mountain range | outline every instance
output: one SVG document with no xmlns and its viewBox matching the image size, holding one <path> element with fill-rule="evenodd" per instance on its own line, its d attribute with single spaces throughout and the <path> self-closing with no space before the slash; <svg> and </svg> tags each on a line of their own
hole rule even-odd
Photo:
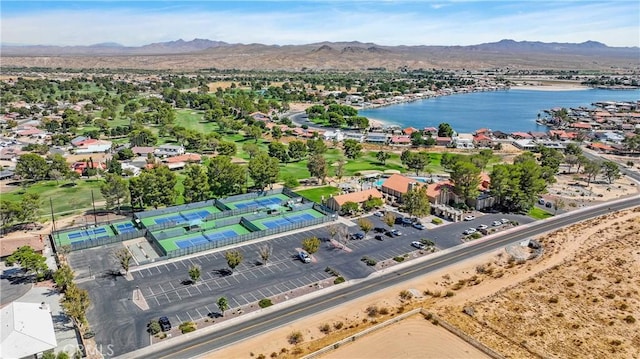
<svg viewBox="0 0 640 359">
<path fill-rule="evenodd" d="M 549 43 L 530 41 L 501 40 L 497 42 L 466 46 L 387 46 L 355 41 L 349 42 L 328 42 L 294 45 L 234 44 L 206 39 L 180 40 L 155 43 L 137 47 L 129 47 L 114 43 L 104 43 L 85 46 L 1 45 L 2 61 L 4 66 L 85 68 L 103 68 L 180 69 L 190 70 L 206 68 L 230 69 L 287 70 L 311 69 L 316 70 L 360 70 L 370 68 L 382 68 L 393 69 L 401 67 L 414 68 L 485 68 L 506 67 L 536 69 L 590 69 L 599 70 L 607 68 L 640 69 L 640 47 L 610 47 L 599 42 L 591 41 L 580 43 Z"/>
</svg>

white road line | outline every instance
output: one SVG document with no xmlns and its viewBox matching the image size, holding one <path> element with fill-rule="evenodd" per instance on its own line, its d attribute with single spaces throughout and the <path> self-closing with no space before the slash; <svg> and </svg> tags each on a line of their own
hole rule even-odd
<svg viewBox="0 0 640 359">
<path fill-rule="evenodd" d="M 275 295 L 274 292 L 271 291 L 269 287 L 268 287 L 264 288 L 264 289 L 269 292 L 269 296 L 273 296 Z"/>
<path fill-rule="evenodd" d="M 156 267 L 152 267 L 158 270 L 158 274 L 162 274 L 162 273 L 157 265 Z"/>
<path fill-rule="evenodd" d="M 231 298 L 232 301 L 236 303 L 236 307 L 240 307 L 241 305 L 233 298 Z"/>
<path fill-rule="evenodd" d="M 164 295 L 167 299 L 167 302 L 170 303 L 171 303 L 171 300 L 167 294 L 168 293 L 164 293 Z"/>
<path fill-rule="evenodd" d="M 258 301 L 258 297 L 257 297 L 252 293 L 254 292 L 251 292 L 247 294 L 250 294 L 254 299 L 254 301 Z"/>
<path fill-rule="evenodd" d="M 211 287 L 209 287 L 208 283 L 204 282 L 206 283 L 204 283 L 205 285 L 209 290 L 210 291 L 212 291 Z"/>
<path fill-rule="evenodd" d="M 177 290 L 176 292 L 174 292 L 178 297 L 181 302 L 182 298 L 178 292 Z"/>
<path fill-rule="evenodd" d="M 157 298 L 157 297 L 152 298 L 156 301 L 158 307 L 159 305 L 160 307 L 160 304 Z"/>
<path fill-rule="evenodd" d="M 153 274 L 150 269 L 151 268 L 146 268 L 149 273 L 149 275 L 153 275 Z"/>
<path fill-rule="evenodd" d="M 156 294 L 152 291 L 151 287 L 148 287 L 148 289 L 151 294 L 151 295 L 155 295 Z"/>
<path fill-rule="evenodd" d="M 254 272 L 253 270 L 248 273 L 251 273 L 255 278 L 259 278 Z"/>
<path fill-rule="evenodd" d="M 179 323 L 183 322 L 182 321 L 177 314 L 175 315 L 178 320 L 177 322 Z"/>
<path fill-rule="evenodd" d="M 243 294 L 240 294 L 240 296 L 244 302 L 249 303 L 249 301 L 245 298 Z"/>
<path fill-rule="evenodd" d="M 202 294 L 202 292 L 199 287 L 199 286 L 194 287 L 197 289 L 200 294 Z"/>
<path fill-rule="evenodd" d="M 207 310 L 207 316 L 208 314 L 209 313 L 213 312 L 208 308 L 208 306 L 203 307 Z"/>
<path fill-rule="evenodd" d="M 195 310 L 198 314 L 199 318 L 204 318 L 204 316 L 199 312 L 197 308 L 195 308 Z"/>
<path fill-rule="evenodd" d="M 192 322 L 194 321 L 192 316 L 191 316 L 189 312 L 186 312 Z"/>
<path fill-rule="evenodd" d="M 176 262 L 171 263 L 173 264 L 176 270 L 179 269 Z"/>
<path fill-rule="evenodd" d="M 144 276 L 141 272 L 137 272 L 133 274 L 140 275 L 140 278 L 144 278 Z"/>
<path fill-rule="evenodd" d="M 175 286 L 171 283 L 173 282 L 169 282 L 169 283 L 171 286 L 173 290 L 175 290 Z"/>
<path fill-rule="evenodd" d="M 246 281 L 249 281 L 249 279 L 245 274 L 244 272 L 239 273 L 244 277 Z"/>
</svg>

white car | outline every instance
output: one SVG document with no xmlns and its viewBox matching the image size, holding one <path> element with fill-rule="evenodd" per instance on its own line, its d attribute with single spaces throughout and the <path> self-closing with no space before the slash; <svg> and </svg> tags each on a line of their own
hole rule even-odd
<svg viewBox="0 0 640 359">
<path fill-rule="evenodd" d="M 501 226 L 502 224 L 503 223 L 499 220 L 495 220 L 497 221 L 493 221 L 492 224 L 494 226 Z"/>
<path fill-rule="evenodd" d="M 420 249 L 425 249 L 425 245 L 418 241 L 412 241 L 411 244 L 413 247 Z"/>
<path fill-rule="evenodd" d="M 476 217 L 472 215 L 464 217 L 464 220 L 467 221 L 471 221 L 476 219 Z"/>
<path fill-rule="evenodd" d="M 510 221 L 511 220 L 507 219 L 504 218 L 500 220 L 502 224 L 506 224 L 510 222 Z"/>
<path fill-rule="evenodd" d="M 382 217 L 385 215 L 380 211 L 376 211 L 375 213 L 374 211 L 374 216 L 378 217 Z"/>
<path fill-rule="evenodd" d="M 476 229 L 474 228 L 469 228 L 463 232 L 463 234 L 468 235 L 472 234 L 476 232 Z"/>
<path fill-rule="evenodd" d="M 479 230 L 483 230 L 488 228 L 488 226 L 484 224 L 480 224 L 477 228 Z"/>
<path fill-rule="evenodd" d="M 311 259 L 307 252 L 302 251 L 298 253 L 298 256 L 303 263 L 310 263 L 311 261 Z"/>
</svg>

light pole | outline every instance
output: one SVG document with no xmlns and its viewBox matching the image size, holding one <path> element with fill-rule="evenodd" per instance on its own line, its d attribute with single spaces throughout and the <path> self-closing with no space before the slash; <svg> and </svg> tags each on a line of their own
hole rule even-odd
<svg viewBox="0 0 640 359">
<path fill-rule="evenodd" d="M 88 266 L 90 274 L 90 278 L 93 278 L 91 265 Z"/>
</svg>

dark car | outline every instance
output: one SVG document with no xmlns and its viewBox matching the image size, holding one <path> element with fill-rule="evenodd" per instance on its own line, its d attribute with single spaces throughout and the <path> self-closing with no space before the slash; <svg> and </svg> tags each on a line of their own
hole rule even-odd
<svg viewBox="0 0 640 359">
<path fill-rule="evenodd" d="M 552 203 L 550 202 L 546 202 L 545 205 L 545 207 L 550 208 L 552 207 Z"/>
<path fill-rule="evenodd" d="M 394 237 L 394 234 L 390 231 L 386 231 L 385 234 L 386 236 L 390 237 Z"/>
<path fill-rule="evenodd" d="M 374 230 L 374 232 L 378 233 L 382 233 L 386 232 L 386 229 L 382 227 L 375 227 Z"/>
<path fill-rule="evenodd" d="M 380 235 L 376 235 L 375 238 L 377 240 L 383 241 L 384 239 L 384 237 Z"/>
<path fill-rule="evenodd" d="M 210 318 L 219 318 L 223 317 L 223 314 L 219 312 L 212 312 L 208 313 L 208 315 Z"/>
<path fill-rule="evenodd" d="M 396 217 L 395 220 L 395 224 L 402 224 L 404 219 L 404 217 Z"/>
<path fill-rule="evenodd" d="M 365 235 L 363 232 L 359 232 L 352 235 L 351 238 L 355 240 L 360 240 L 364 239 Z"/>
<path fill-rule="evenodd" d="M 158 322 L 159 322 L 162 331 L 165 332 L 170 330 L 171 328 L 171 324 L 168 318 L 169 317 L 160 317 Z"/>
</svg>

